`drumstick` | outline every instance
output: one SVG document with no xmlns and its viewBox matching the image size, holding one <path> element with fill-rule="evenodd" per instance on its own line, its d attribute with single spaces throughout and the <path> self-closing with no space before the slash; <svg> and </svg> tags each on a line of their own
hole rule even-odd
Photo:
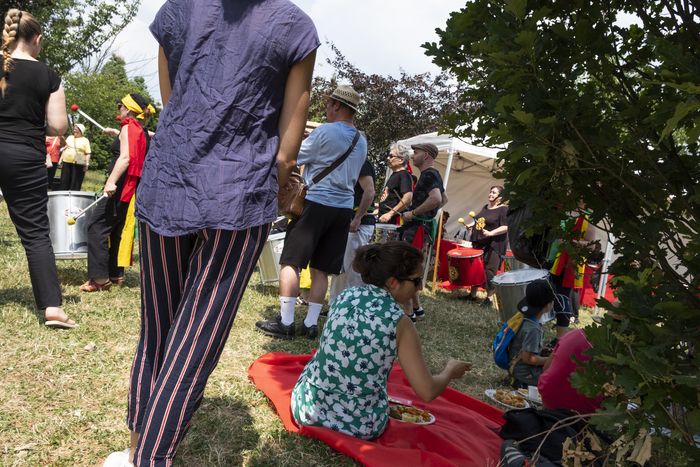
<svg viewBox="0 0 700 467">
<path fill-rule="evenodd" d="M 95 206 L 98 202 L 105 198 L 109 196 L 107 193 L 103 193 L 103 195 L 99 197 L 99 198 L 82 210 L 74 217 L 68 217 L 67 222 L 68 225 L 73 225 L 76 223 L 77 219 L 81 217 L 83 215 L 90 209 Z"/>
<path fill-rule="evenodd" d="M 72 112 L 77 112 L 88 120 L 96 126 L 102 131 L 106 129 L 91 117 L 81 110 L 77 104 L 72 104 L 70 108 Z"/>
</svg>

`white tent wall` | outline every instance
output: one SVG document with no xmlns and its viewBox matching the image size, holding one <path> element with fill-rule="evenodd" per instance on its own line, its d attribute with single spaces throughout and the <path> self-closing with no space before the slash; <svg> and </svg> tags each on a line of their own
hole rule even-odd
<svg viewBox="0 0 700 467">
<path fill-rule="evenodd" d="M 441 174 L 446 183 L 447 189 L 448 202 L 443 209 L 451 214 L 446 227 L 447 235 L 443 237 L 450 240 L 459 230 L 457 219 L 463 216 L 468 223 L 467 213 L 472 210 L 477 212 L 488 202 L 487 198 L 489 189 L 492 185 L 503 185 L 503 181 L 494 177 L 492 173 L 495 166 L 498 149 L 488 148 L 472 145 L 458 138 L 433 133 L 429 133 L 398 141 L 400 145 L 407 147 L 422 143 L 431 143 L 436 145 L 440 151 L 435 162 L 435 167 Z M 416 168 L 416 177 L 421 173 Z"/>
</svg>

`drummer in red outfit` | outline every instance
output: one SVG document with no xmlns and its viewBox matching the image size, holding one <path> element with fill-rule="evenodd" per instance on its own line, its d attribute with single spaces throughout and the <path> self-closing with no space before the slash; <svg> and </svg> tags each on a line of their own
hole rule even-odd
<svg viewBox="0 0 700 467">
<path fill-rule="evenodd" d="M 491 186 L 487 202 L 475 217 L 477 225 L 482 217 L 485 222 L 484 228 L 477 230 L 476 224 L 473 229 L 471 239 L 474 247 L 483 249 L 485 276 L 484 281 L 487 292 L 487 298 L 482 302 L 482 306 L 491 306 L 491 297 L 495 292 L 492 281 L 501 264 L 506 252 L 507 240 L 507 218 L 508 206 L 502 203 L 503 186 Z M 472 301 L 476 299 L 477 287 L 473 287 L 469 296 Z"/>
</svg>

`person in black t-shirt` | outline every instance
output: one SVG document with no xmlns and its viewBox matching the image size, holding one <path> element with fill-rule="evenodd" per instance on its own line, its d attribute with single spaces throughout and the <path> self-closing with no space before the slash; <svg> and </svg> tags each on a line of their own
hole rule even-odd
<svg viewBox="0 0 700 467">
<path fill-rule="evenodd" d="M 502 203 L 502 196 L 503 186 L 491 186 L 488 197 L 489 203 L 484 206 L 475 217 L 477 221 L 472 231 L 471 240 L 474 247 L 483 249 L 484 254 L 485 284 L 487 292 L 487 298 L 482 302 L 482 306 L 492 306 L 491 297 L 495 291 L 492 281 L 501 264 L 506 252 L 507 242 L 507 216 L 508 206 Z M 468 299 L 476 300 L 477 287 L 472 287 Z M 484 225 L 482 229 L 477 229 L 480 218 L 484 218 Z"/>
<path fill-rule="evenodd" d="M 389 166 L 393 172 L 387 181 L 386 185 L 381 196 L 378 212 L 379 216 L 378 220 L 380 223 L 399 224 L 400 214 L 407 209 L 411 204 L 414 182 L 407 168 L 410 155 L 408 151 L 400 148 L 398 144 L 393 144 L 387 157 L 387 161 Z"/>
<path fill-rule="evenodd" d="M 64 92 L 60 77 L 44 64 L 36 60 L 41 50 L 41 27 L 30 13 L 11 8 L 4 17 L 4 39 L 0 59 L 0 187 L 8 206 L 8 210 L 26 252 L 33 292 L 37 308 L 43 310 L 46 326 L 57 328 L 72 328 L 77 325 L 70 320 L 62 308 L 62 296 L 50 236 L 49 220 L 47 215 L 48 189 L 45 161 L 45 135 L 60 136 L 67 130 L 67 117 Z"/>
<path fill-rule="evenodd" d="M 361 168 L 359 177 L 354 188 L 354 209 L 355 213 L 349 227 L 349 232 L 344 255 L 341 274 L 332 278 L 329 303 L 332 304 L 336 297 L 346 288 L 364 285 L 360 275 L 351 267 L 355 257 L 355 251 L 359 248 L 370 243 L 374 234 L 375 218 L 370 209 L 375 195 L 375 171 L 370 161 L 366 160 Z"/>
<path fill-rule="evenodd" d="M 412 243 L 418 229 L 423 229 L 426 235 L 431 235 L 430 226 L 439 209 L 447 203 L 447 196 L 445 192 L 443 182 L 439 172 L 433 167 L 434 161 L 438 154 L 438 148 L 432 143 L 412 145 L 414 152 L 413 160 L 415 165 L 421 173 L 413 192 L 412 202 L 409 210 L 403 213 L 402 217 L 405 223 L 401 230 L 401 238 L 406 241 Z M 415 320 L 424 318 L 425 312 L 419 301 L 418 293 L 416 293 L 411 303 L 412 309 L 411 320 Z"/>
</svg>

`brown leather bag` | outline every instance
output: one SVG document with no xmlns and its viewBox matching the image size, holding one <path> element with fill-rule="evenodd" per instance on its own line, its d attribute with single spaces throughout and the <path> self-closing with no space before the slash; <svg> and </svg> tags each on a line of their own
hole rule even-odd
<svg viewBox="0 0 700 467">
<path fill-rule="evenodd" d="M 287 216 L 293 218 L 298 218 L 303 211 L 306 193 L 308 188 L 301 174 L 296 170 L 291 173 L 285 186 L 279 188 L 278 197 L 278 210 L 281 215 Z"/>
<path fill-rule="evenodd" d="M 296 168 L 290 175 L 285 186 L 279 188 L 278 195 L 278 210 L 280 214 L 294 219 L 300 217 L 303 210 L 308 187 L 298 170 Z M 344 154 L 315 176 L 312 180 L 312 184 L 316 184 L 329 174 L 343 162 L 350 154 L 359 140 L 360 134 L 356 128 L 353 141 Z"/>
</svg>

